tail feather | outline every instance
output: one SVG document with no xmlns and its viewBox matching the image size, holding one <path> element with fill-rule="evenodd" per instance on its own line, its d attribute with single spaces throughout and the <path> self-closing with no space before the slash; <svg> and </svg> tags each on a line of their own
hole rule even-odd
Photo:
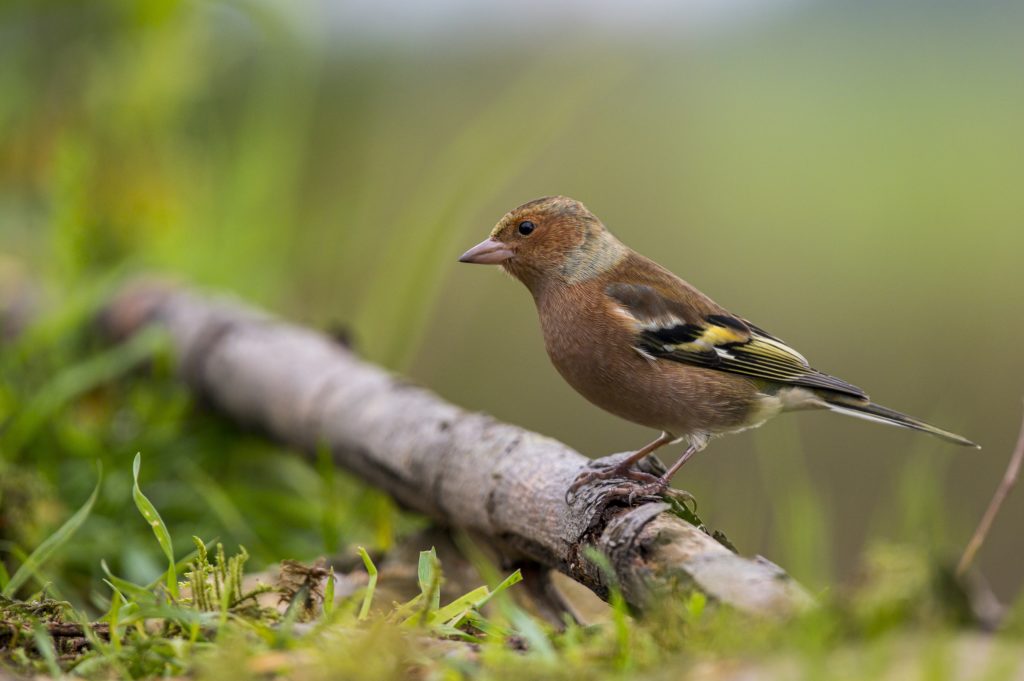
<svg viewBox="0 0 1024 681">
<path fill-rule="evenodd" d="M 959 435 L 936 427 L 896 411 L 871 402 L 855 401 L 846 396 L 821 393 L 820 396 L 829 410 L 839 413 L 871 421 L 902 427 L 927 433 L 955 444 L 980 449 L 979 445 Z"/>
</svg>

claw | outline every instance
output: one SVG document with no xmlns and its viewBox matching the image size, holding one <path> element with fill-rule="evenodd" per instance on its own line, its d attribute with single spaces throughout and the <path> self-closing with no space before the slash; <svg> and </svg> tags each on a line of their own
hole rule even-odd
<svg viewBox="0 0 1024 681">
<path fill-rule="evenodd" d="M 605 499 L 625 498 L 628 506 L 633 506 L 638 499 L 658 499 L 665 491 L 667 483 L 659 478 L 655 478 L 655 480 L 650 482 L 638 483 L 617 486 L 605 492 Z"/>
<path fill-rule="evenodd" d="M 656 475 L 630 467 L 624 468 L 620 465 L 588 468 L 580 472 L 566 491 L 564 499 L 567 505 L 572 505 L 576 498 L 576 493 L 580 488 L 597 480 L 624 479 L 630 483 L 612 488 L 606 491 L 605 495 L 612 498 L 625 497 L 628 505 L 632 506 L 637 498 L 648 497 L 660 497 L 668 488 L 668 480 L 664 477 Z M 688 498 L 693 499 L 687 492 L 680 492 Z"/>
<path fill-rule="evenodd" d="M 684 504 L 688 501 L 696 507 L 695 499 L 688 492 L 670 489 L 669 482 L 682 465 L 702 447 L 702 443 L 692 443 L 672 467 L 659 476 L 632 467 L 660 447 L 673 441 L 672 436 L 664 432 L 658 439 L 623 459 L 615 456 L 613 464 L 603 460 L 593 461 L 580 471 L 566 491 L 564 498 L 567 505 L 572 505 L 580 488 L 597 480 L 606 480 L 614 478 L 623 479 L 631 484 L 601 490 L 603 499 L 625 497 L 631 507 L 636 497 L 651 497 L 656 498 L 670 496 Z"/>
<path fill-rule="evenodd" d="M 576 492 L 582 487 L 595 481 L 617 478 L 622 478 L 641 483 L 645 486 L 656 485 L 661 478 L 655 475 L 631 468 L 622 469 L 620 465 L 599 469 L 592 468 L 580 472 L 567 490 L 565 496 L 566 503 L 570 505 L 575 498 Z"/>
<path fill-rule="evenodd" d="M 687 491 L 670 488 L 669 483 L 664 477 L 650 476 L 653 480 L 641 476 L 646 474 L 639 476 L 622 476 L 632 480 L 637 480 L 636 483 L 617 486 L 604 492 L 604 499 L 625 498 L 628 506 L 633 506 L 637 500 L 653 500 L 670 496 L 678 500 L 685 500 L 696 506 L 695 498 Z"/>
</svg>

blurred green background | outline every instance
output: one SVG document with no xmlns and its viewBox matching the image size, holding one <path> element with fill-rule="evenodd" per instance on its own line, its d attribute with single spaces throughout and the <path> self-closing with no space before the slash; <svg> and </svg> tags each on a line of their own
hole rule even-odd
<svg viewBox="0 0 1024 681">
<path fill-rule="evenodd" d="M 764 553 L 816 588 L 851 575 L 864 542 L 891 538 L 952 558 L 962 547 L 1000 477 L 1017 432 L 1024 389 L 1024 279 L 1019 268 L 1024 245 L 1024 72 L 1020 67 L 1024 6 L 1011 2 L 793 2 L 585 3 L 476 6 L 456 1 L 435 4 L 174 0 L 6 1 L 0 10 L 0 276 L 35 280 L 49 309 L 62 310 L 133 271 L 155 270 L 250 299 L 302 323 L 350 330 L 361 354 L 409 376 L 459 404 L 553 436 L 592 456 L 634 448 L 652 434 L 602 413 L 575 395 L 548 365 L 529 295 L 497 270 L 455 264 L 459 253 L 482 238 L 507 209 L 541 195 L 566 194 L 584 201 L 622 240 L 683 276 L 723 304 L 795 345 L 819 367 L 867 389 L 876 400 L 968 436 L 985 446 L 981 452 L 956 449 L 928 437 L 823 414 L 785 416 L 758 430 L 717 441 L 675 480 L 698 497 L 704 517 L 747 553 Z M 261 560 L 330 551 L 334 530 L 387 536 L 390 519 L 361 530 L 346 507 L 379 508 L 386 503 L 219 424 L 189 416 L 188 399 L 169 382 L 155 391 L 104 393 L 102 410 L 56 408 L 18 443 L 0 439 L 4 540 L 27 548 L 85 498 L 95 481 L 93 458 L 107 459 L 109 508 L 90 520 L 95 551 L 136 576 L 160 571 L 143 525 L 135 554 L 118 530 L 135 450 L 162 472 L 151 495 L 170 519 L 190 517 L 224 540 L 246 543 Z M 1024 547 L 1024 494 L 1008 502 L 981 556 L 980 567 L 1007 601 L 1018 592 Z M 7 369 L 1 418 L 17 416 L 82 347 Z M 13 528 L 26 503 L 63 508 L 35 515 L 36 535 Z M 116 435 L 82 445 L 95 422 Z M 326 483 L 335 491 L 308 500 L 301 490 Z M 66 347 L 57 331 L 35 350 Z M 130 397 L 134 421 L 117 410 Z M 86 555 L 82 569 L 97 571 L 95 555 Z"/>
</svg>

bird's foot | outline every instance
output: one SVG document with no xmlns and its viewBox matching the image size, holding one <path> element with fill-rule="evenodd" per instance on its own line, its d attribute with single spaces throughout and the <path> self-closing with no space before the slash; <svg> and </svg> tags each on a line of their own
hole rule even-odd
<svg viewBox="0 0 1024 681">
<path fill-rule="evenodd" d="M 669 480 L 665 477 L 656 477 L 653 481 L 637 484 L 633 483 L 619 486 L 605 492 L 606 498 L 625 498 L 629 506 L 633 505 L 635 500 L 644 498 L 655 499 L 666 497 L 670 497 L 680 503 L 685 504 L 689 503 L 695 507 L 696 503 L 695 497 L 687 491 L 674 489 L 669 487 Z"/>
<path fill-rule="evenodd" d="M 675 489 L 669 486 L 670 478 L 665 472 L 665 468 L 653 456 L 641 461 L 639 465 L 653 469 L 655 474 L 629 465 L 624 466 L 622 461 L 603 459 L 590 462 L 576 477 L 566 492 L 565 499 L 566 503 L 571 505 L 580 489 L 595 482 L 606 480 L 621 480 L 622 484 L 604 488 L 601 493 L 604 499 L 625 499 L 627 504 L 632 506 L 637 499 L 656 499 L 660 497 L 670 497 L 680 503 L 696 506 L 695 498 L 688 491 Z"/>
<path fill-rule="evenodd" d="M 635 483 L 620 485 L 604 492 L 604 499 L 607 501 L 619 499 L 625 499 L 627 506 L 633 506 L 637 499 L 643 499 L 647 498 L 652 499 L 658 498 L 665 488 L 659 479 L 652 482 L 646 483 Z"/>
<path fill-rule="evenodd" d="M 662 494 L 668 486 L 668 479 L 663 475 L 666 467 L 655 457 L 650 455 L 633 465 L 627 464 L 619 454 L 592 461 L 579 473 L 566 491 L 565 500 L 567 504 L 572 504 L 578 491 L 589 484 L 605 480 L 621 480 L 624 484 L 611 488 L 605 487 L 601 494 L 606 497 L 610 495 L 615 498 L 628 497 L 631 506 L 634 498 L 656 496 Z"/>
<path fill-rule="evenodd" d="M 571 504 L 579 489 L 596 481 L 614 479 L 625 479 L 633 482 L 634 484 L 614 488 L 617 490 L 632 487 L 657 485 L 660 478 L 656 475 L 639 470 L 629 466 L 625 467 L 618 463 L 610 465 L 592 462 L 588 467 L 579 473 L 566 492 L 565 499 L 567 504 Z"/>
</svg>

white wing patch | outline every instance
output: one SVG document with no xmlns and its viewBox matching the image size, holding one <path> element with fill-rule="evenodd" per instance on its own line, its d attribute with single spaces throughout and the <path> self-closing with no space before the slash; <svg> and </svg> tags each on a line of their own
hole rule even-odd
<svg viewBox="0 0 1024 681">
<path fill-rule="evenodd" d="M 633 323 L 637 331 L 656 331 L 660 329 L 669 328 L 685 325 L 686 322 L 673 315 L 661 315 L 657 317 L 647 318 L 640 318 L 629 309 L 618 305 L 612 305 L 613 312 Z"/>
<path fill-rule="evenodd" d="M 657 358 L 642 348 L 633 345 L 633 348 L 639 355 L 653 364 L 657 363 Z"/>
</svg>

